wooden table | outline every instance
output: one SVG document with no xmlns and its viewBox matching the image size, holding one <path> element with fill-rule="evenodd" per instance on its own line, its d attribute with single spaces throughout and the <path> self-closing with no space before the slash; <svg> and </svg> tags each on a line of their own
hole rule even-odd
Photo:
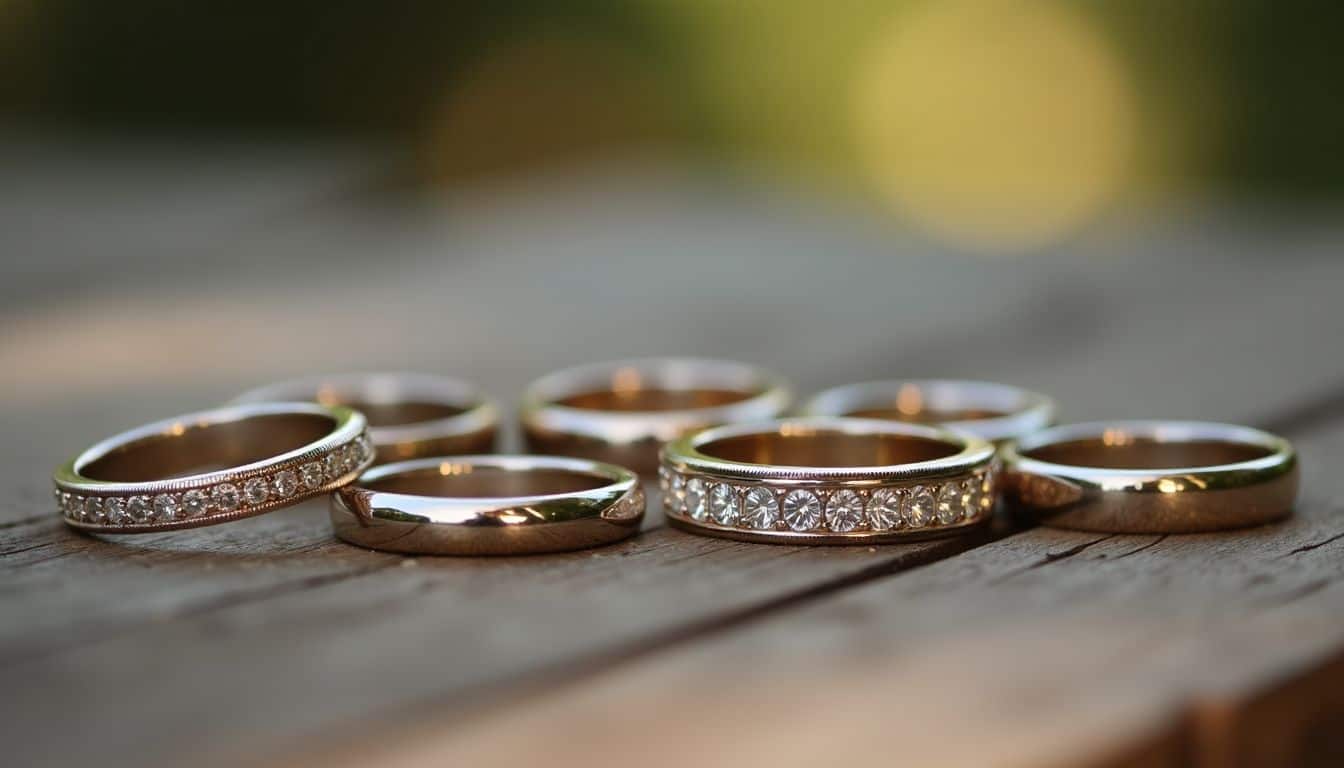
<svg viewBox="0 0 1344 768">
<path fill-rule="evenodd" d="M 1344 756 L 1344 356 L 1342 228 L 1335 217 L 1275 218 L 1224 206 L 1114 222 L 1048 253 L 1015 258 L 946 253 L 847 209 L 705 177 L 649 171 L 569 176 L 394 206 L 349 194 L 369 168 L 361 158 L 329 153 L 195 157 L 127 154 L 99 165 L 54 150 L 0 183 L 0 228 L 7 257 L 0 362 L 6 372 L 0 550 L 5 765 L 222 765 L 242 761 L 292 765 L 843 765 L 1340 765 Z M 669 531 L 655 508 L 642 536 L 609 548 L 565 555 L 491 559 L 410 558 L 359 550 L 332 540 L 321 503 L 206 530 L 110 541 L 72 534 L 49 504 L 49 468 L 91 441 L 144 421 L 214 404 L 250 385 L 305 372 L 385 367 L 467 375 L 511 403 L 531 376 L 574 362 L 666 352 L 747 359 L 787 373 L 802 390 L 873 377 L 957 376 L 1014 382 L 1056 395 L 1066 420 L 1143 416 L 1204 418 L 1256 424 L 1295 439 L 1304 461 L 1303 494 L 1294 519 L 1278 526 L 1202 536 L 1122 536 L 1001 527 L 979 538 L 860 549 L 758 546 Z"/>
</svg>

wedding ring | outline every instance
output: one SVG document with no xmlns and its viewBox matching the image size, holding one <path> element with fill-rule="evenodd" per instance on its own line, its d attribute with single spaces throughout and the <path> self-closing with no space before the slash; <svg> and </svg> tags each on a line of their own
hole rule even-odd
<svg viewBox="0 0 1344 768">
<path fill-rule="evenodd" d="M 262 403 L 236 405 L 153 423 L 101 441 L 54 471 L 56 501 L 68 525 L 95 533 L 137 533 L 206 526 L 265 513 L 335 489 L 353 480 L 374 458 L 363 415 L 349 408 L 311 403 Z"/>
<path fill-rule="evenodd" d="M 645 512 L 645 495 L 634 473 L 621 467 L 587 460 L 549 456 L 502 456 L 496 455 L 420 459 L 378 466 L 364 473 L 356 483 L 332 495 L 330 513 L 336 536 L 346 542 L 366 548 L 403 553 L 457 555 L 508 555 L 566 551 L 613 543 L 637 532 Z"/>
<path fill-rule="evenodd" d="M 293 401 L 309 400 L 328 405 L 342 405 L 361 411 L 369 421 L 369 434 L 377 453 L 377 462 L 382 463 L 420 457 L 492 452 L 497 436 L 499 419 L 497 406 L 471 385 L 458 379 L 435 375 L 404 373 L 352 373 L 291 380 L 253 389 L 236 398 L 235 402 Z"/>
<path fill-rule="evenodd" d="M 1054 418 L 1055 404 L 1050 397 L 1013 386 L 988 382 L 953 380 L 896 380 L 859 383 L 832 388 L 817 394 L 802 407 L 803 414 L 811 416 L 841 416 L 884 419 L 939 425 L 968 432 L 984 439 L 999 442 L 1029 434 L 1049 426 Z"/>
<path fill-rule="evenodd" d="M 930 426 L 871 419 L 813 418 L 713 428 L 669 443 L 663 451 L 660 478 L 666 514 L 671 525 L 697 533 L 756 542 L 794 544 L 870 544 L 955 533 L 979 526 L 991 516 L 995 496 L 995 447 L 978 437 Z"/>
<path fill-rule="evenodd" d="M 1011 505 L 1047 525 L 1081 530 L 1126 533 L 1178 533 L 1219 530 L 1256 525 L 1282 519 L 1290 514 L 1297 495 L 1299 473 L 1295 451 L 1289 441 L 1258 429 L 1214 423 L 1169 421 L 1086 423 L 1057 427 L 1023 438 L 1004 448 L 1005 496 Z"/>
<path fill-rule="evenodd" d="M 556 372 L 535 381 L 524 394 L 520 415 L 528 448 L 534 452 L 578 456 L 614 463 L 641 472 L 653 472 L 658 465 L 658 450 L 668 441 L 711 426 L 776 418 L 790 406 L 793 396 L 781 378 L 753 366 L 736 362 L 700 359 L 656 358 L 595 364 Z"/>
</svg>

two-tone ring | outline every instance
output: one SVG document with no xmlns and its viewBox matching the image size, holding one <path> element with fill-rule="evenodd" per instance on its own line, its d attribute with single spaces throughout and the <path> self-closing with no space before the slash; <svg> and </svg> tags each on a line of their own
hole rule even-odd
<svg viewBox="0 0 1344 768">
<path fill-rule="evenodd" d="M 987 520 L 993 511 L 996 478 L 996 447 L 981 438 L 930 426 L 871 419 L 813 418 L 714 428 L 669 443 L 663 451 L 660 478 L 665 512 L 672 525 L 697 533 L 758 542 L 796 544 L 867 544 L 949 534 L 975 528 Z"/>
<path fill-rule="evenodd" d="M 404 553 L 450 555 L 509 555 L 576 550 L 615 542 L 637 533 L 645 511 L 645 496 L 636 474 L 621 467 L 582 459 L 548 456 L 505 456 L 493 455 L 414 460 L 379 466 L 364 473 L 357 482 L 332 495 L 330 513 L 336 536 L 348 543 L 367 548 Z"/>
<path fill-rule="evenodd" d="M 469 383 L 452 377 L 411 373 L 349 373 L 289 380 L 253 389 L 237 397 L 234 402 L 313 401 L 326 405 L 341 405 L 360 411 L 368 419 L 370 436 L 377 453 L 377 462 L 384 463 L 420 457 L 482 453 L 493 451 L 499 424 L 499 412 L 495 403 Z"/>
<path fill-rule="evenodd" d="M 99 442 L 54 471 L 55 498 L 66 522 L 75 528 L 106 534 L 138 533 L 206 526 L 262 514 L 341 487 L 373 463 L 374 456 L 363 415 L 348 408 L 310 403 L 256 403 L 195 413 L 146 425 Z"/>
<path fill-rule="evenodd" d="M 738 362 L 685 358 L 650 358 L 597 364 L 559 371 L 537 380 L 526 390 L 519 413 L 528 449 L 538 453 L 579 456 L 626 466 L 642 473 L 652 473 L 657 467 L 659 449 L 669 441 L 716 425 L 773 419 L 783 414 L 793 401 L 790 389 L 780 377 L 756 367 Z"/>
<path fill-rule="evenodd" d="M 1004 448 L 1005 497 L 1010 507 L 1046 525 L 1083 530 L 1125 533 L 1186 533 L 1244 527 L 1276 521 L 1290 515 L 1298 493 L 1299 471 L 1295 450 L 1287 440 L 1264 431 L 1242 426 L 1202 422 L 1166 421 L 1088 422 L 1058 427 L 1024 437 Z"/>
<path fill-rule="evenodd" d="M 1047 396 L 1014 386 L 990 382 L 932 379 L 876 381 L 840 386 L 820 392 L 803 405 L 802 414 L 810 416 L 837 416 L 886 419 L 898 421 L 939 425 L 964 431 L 996 443 L 1028 435 L 1051 425 L 1056 411 L 1054 401 Z"/>
</svg>

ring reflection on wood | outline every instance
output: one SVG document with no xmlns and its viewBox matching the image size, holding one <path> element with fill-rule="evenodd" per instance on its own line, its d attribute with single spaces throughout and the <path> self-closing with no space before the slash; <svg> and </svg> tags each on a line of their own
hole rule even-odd
<svg viewBox="0 0 1344 768">
<path fill-rule="evenodd" d="M 404 553 L 454 555 L 515 555 L 583 549 L 619 541 L 638 532 L 645 510 L 645 495 L 634 472 L 613 465 L 566 457 L 494 455 L 420 459 L 378 466 L 363 474 L 356 483 L 331 496 L 330 514 L 337 538 L 361 547 Z"/>
<path fill-rule="evenodd" d="M 1299 472 L 1295 450 L 1287 440 L 1253 428 L 1212 423 L 1168 421 L 1089 422 L 1059 427 L 1022 438 L 1004 448 L 1006 501 L 1020 514 L 1055 527 L 1118 533 L 1184 533 L 1238 528 L 1276 521 L 1289 515 L 1297 497 Z"/>
<path fill-rule="evenodd" d="M 658 451 L 667 442 L 711 426 L 772 419 L 782 415 L 792 403 L 791 391 L 779 376 L 744 363 L 704 359 L 654 358 L 603 363 L 558 371 L 533 382 L 524 395 L 520 416 L 528 448 L 539 453 L 579 456 L 629 467 L 640 473 L 653 473 L 658 466 Z"/>
</svg>

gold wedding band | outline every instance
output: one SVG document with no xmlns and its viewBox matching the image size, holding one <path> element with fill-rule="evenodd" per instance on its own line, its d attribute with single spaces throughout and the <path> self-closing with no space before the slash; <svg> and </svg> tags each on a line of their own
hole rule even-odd
<svg viewBox="0 0 1344 768">
<path fill-rule="evenodd" d="M 520 416 L 529 450 L 540 453 L 577 456 L 624 465 L 644 474 L 657 469 L 659 448 L 669 441 L 710 426 L 776 418 L 789 407 L 793 398 L 786 384 L 776 375 L 744 363 L 704 359 L 656 358 L 603 363 L 558 371 L 533 382 L 523 397 Z"/>
<path fill-rule="evenodd" d="M 377 453 L 377 462 L 384 463 L 419 457 L 482 453 L 493 451 L 497 435 L 499 419 L 496 405 L 467 382 L 446 376 L 409 373 L 350 373 L 289 380 L 251 390 L 237 397 L 234 402 L 313 401 L 328 405 L 341 405 L 361 411 L 369 421 L 369 434 Z"/>
<path fill-rule="evenodd" d="M 363 415 L 348 408 L 310 403 L 260 403 L 236 405 L 153 423 L 101 441 L 57 469 L 53 475 L 56 499 L 67 525 L 91 532 L 116 534 L 148 532 L 206 526 L 265 513 L 338 488 L 352 480 L 374 460 Z"/>
<path fill-rule="evenodd" d="M 995 447 L 976 436 L 928 426 L 869 419 L 815 418 L 713 428 L 669 443 L 663 451 L 660 478 L 665 510 L 671 525 L 696 533 L 757 542 L 793 544 L 872 544 L 963 532 L 981 525 L 992 514 L 995 489 Z"/>
<path fill-rule="evenodd" d="M 1050 426 L 1055 414 L 1055 401 L 1044 395 L 1013 386 L 988 381 L 936 380 L 900 380 L 867 382 L 831 388 L 817 394 L 802 407 L 803 414 L 810 416 L 839 416 L 888 419 L 898 421 L 939 425 L 964 431 L 993 442 L 1000 442 L 1027 435 Z"/>
<path fill-rule="evenodd" d="M 336 536 L 348 543 L 372 549 L 404 553 L 452 555 L 507 555 L 567 551 L 612 543 L 637 533 L 645 511 L 645 497 L 636 475 L 624 468 L 587 460 L 552 456 L 502 456 L 495 455 L 420 459 L 378 466 L 364 473 L 357 482 L 332 495 L 330 513 Z"/>
<path fill-rule="evenodd" d="M 1297 496 L 1299 472 L 1295 450 L 1287 440 L 1260 430 L 1227 424 L 1173 421 L 1129 421 L 1065 425 L 1028 436 L 1004 447 L 1005 496 L 1011 506 L 1047 525 L 1089 531 L 1132 533 L 1179 533 L 1220 530 L 1268 523 L 1289 516 Z"/>
</svg>

